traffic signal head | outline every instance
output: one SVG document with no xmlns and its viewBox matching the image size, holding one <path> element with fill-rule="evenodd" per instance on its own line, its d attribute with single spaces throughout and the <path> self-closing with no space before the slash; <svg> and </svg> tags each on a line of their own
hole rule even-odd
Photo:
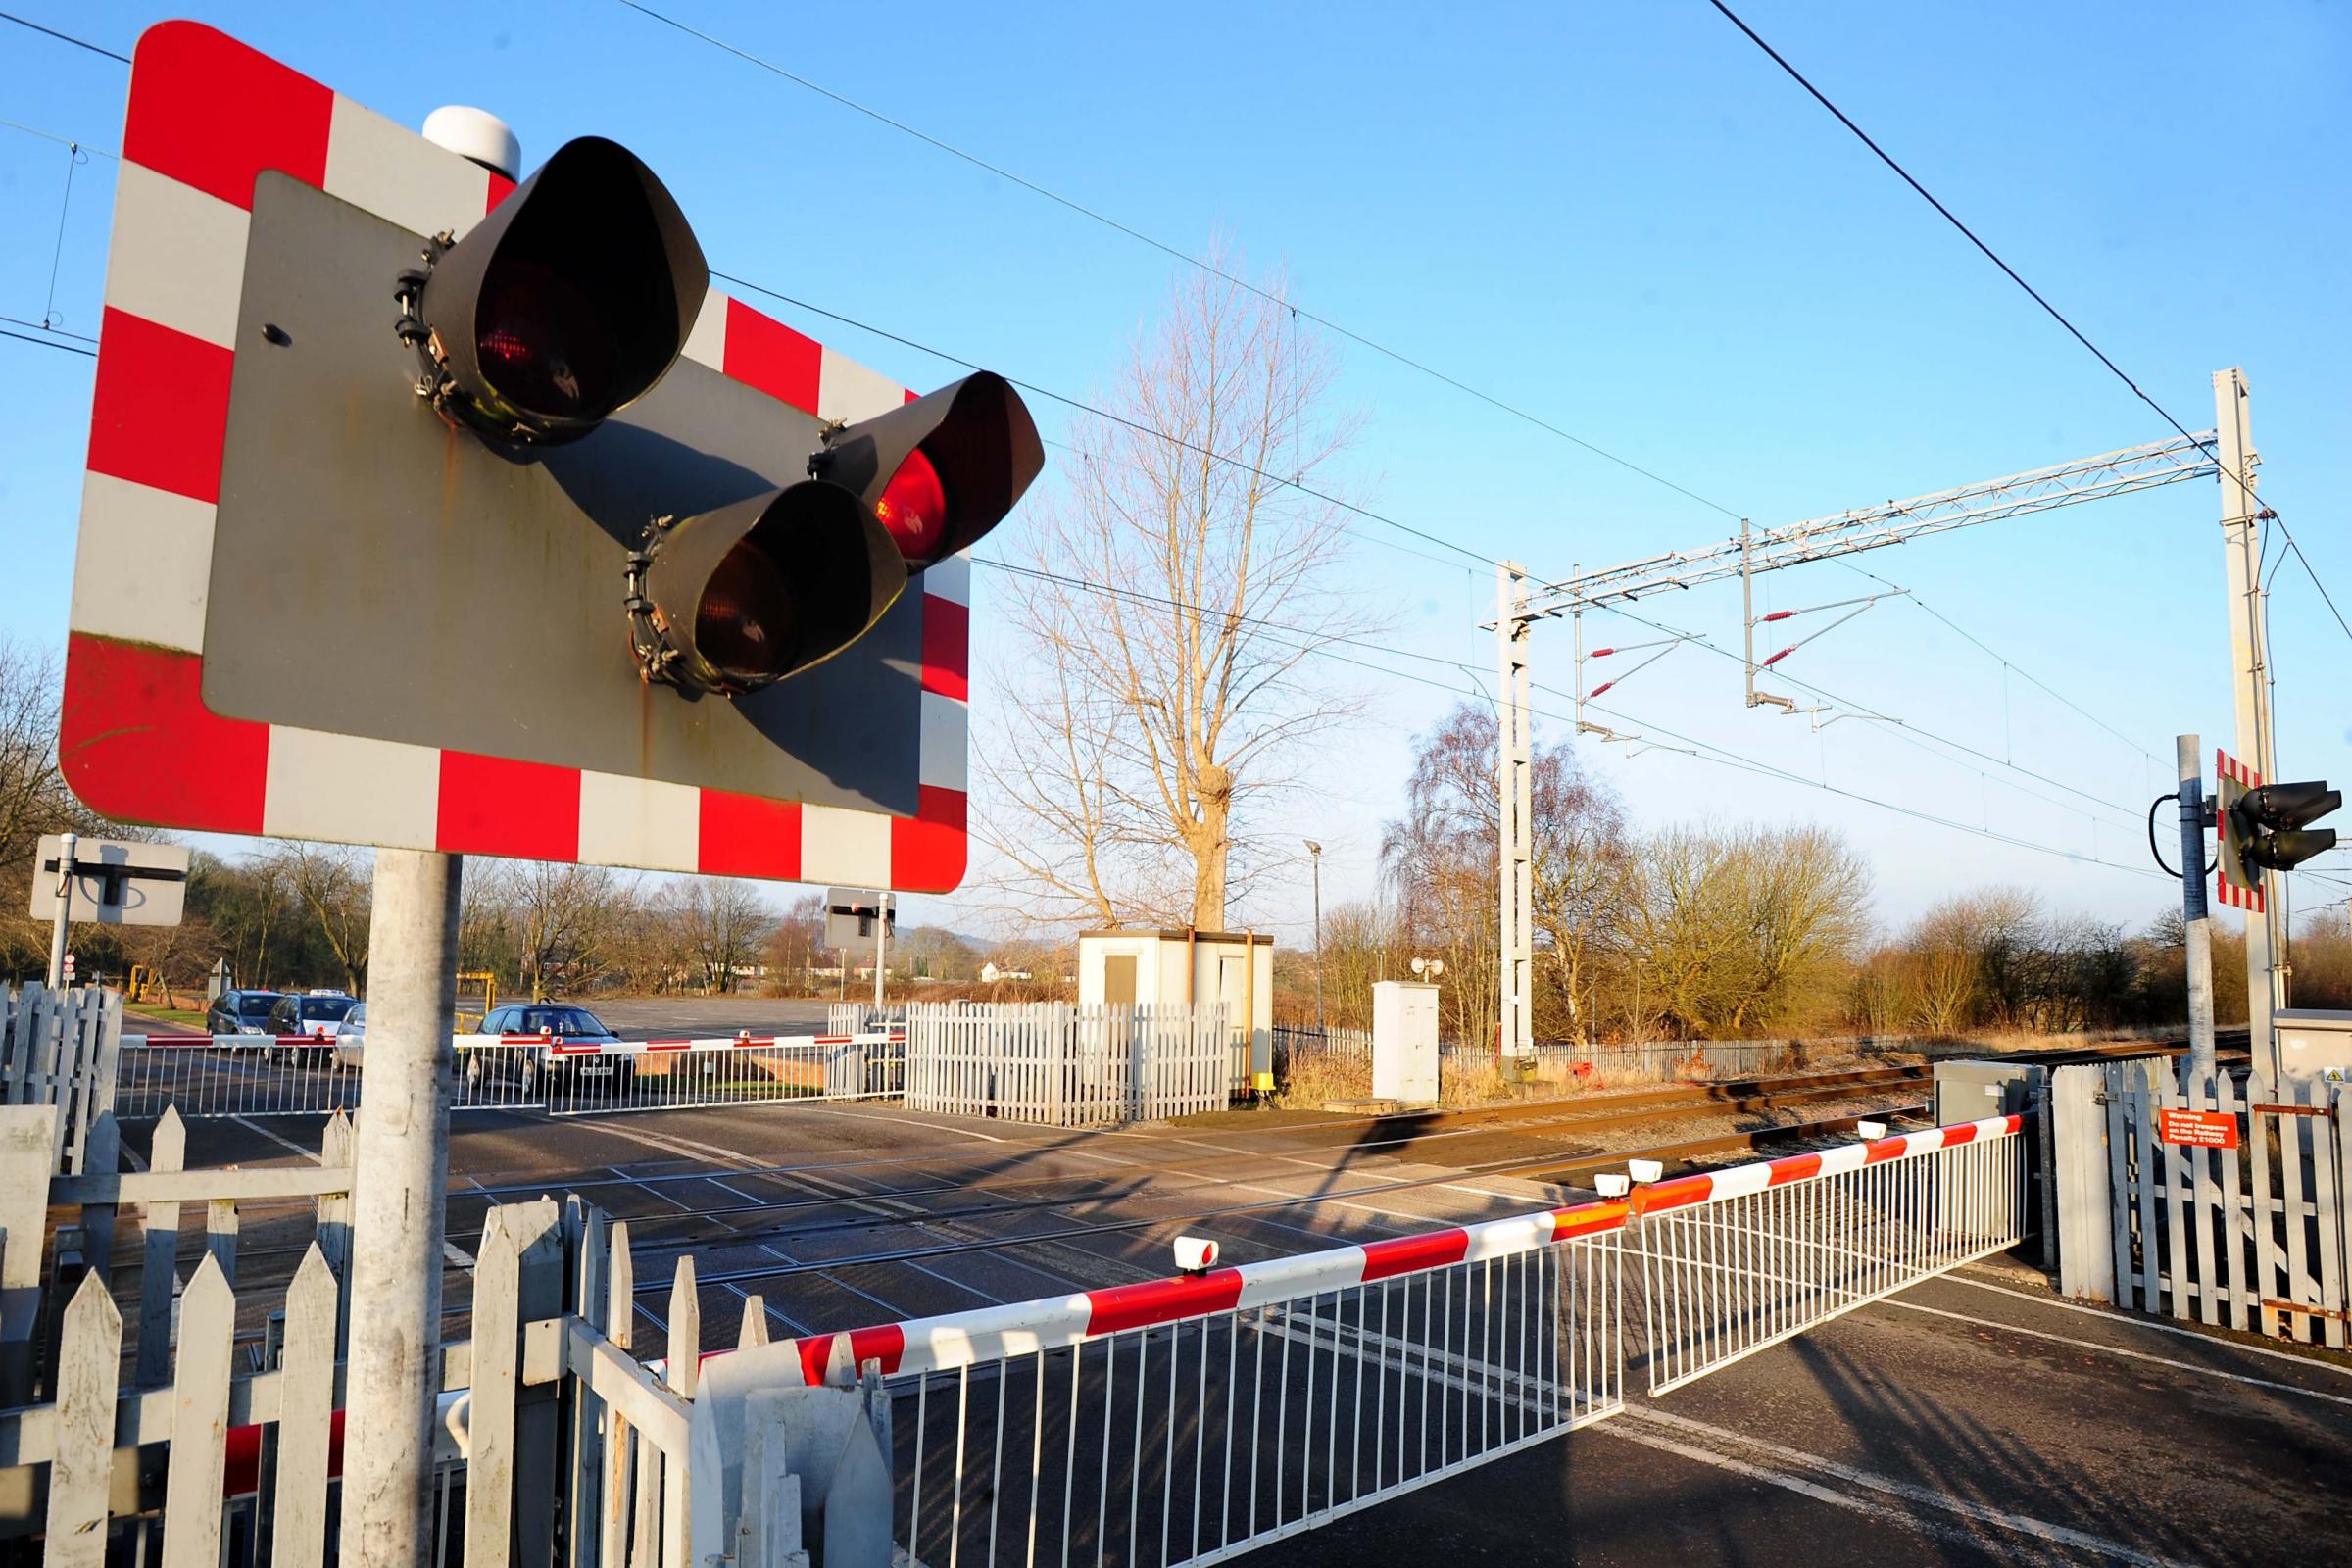
<svg viewBox="0 0 2352 1568">
<path fill-rule="evenodd" d="M 586 136 L 565 144 L 455 245 L 432 244 L 423 270 L 402 274 L 398 296 L 405 310 L 399 328 L 425 361 L 419 386 L 443 413 L 503 441 L 542 445 L 573 441 L 649 391 L 675 363 L 709 289 L 709 272 L 701 248 L 669 192 L 640 160 L 612 140 Z"/>
<path fill-rule="evenodd" d="M 906 564 L 887 531 L 850 491 L 811 479 L 680 520 L 661 519 L 650 528 L 643 548 L 628 557 L 628 611 L 631 642 L 644 679 L 732 698 L 761 689 L 831 657 L 860 638 L 898 599 L 908 579 Z"/>
<path fill-rule="evenodd" d="M 975 543 L 1002 520 L 1042 468 L 1042 443 L 1018 393 L 1001 376 L 981 370 L 881 416 L 829 432 L 823 448 L 810 460 L 810 474 L 855 493 L 881 523 L 911 569 L 917 571 Z"/>
<path fill-rule="evenodd" d="M 2321 780 L 2255 787 L 2238 792 L 2225 789 L 2221 818 L 2225 869 L 2234 863 L 2248 881 L 2262 869 L 2285 871 L 2335 846 L 2337 834 L 2332 829 L 2312 829 L 2307 826 L 2341 806 L 2341 795 Z"/>
<path fill-rule="evenodd" d="M 2336 809 L 2341 804 L 2341 793 L 2328 788 L 2324 780 L 2262 786 L 2249 790 L 2235 802 L 2230 815 L 2238 819 L 2241 835 L 2240 854 L 2245 862 L 2268 869 L 2286 870 L 2335 846 L 2336 833 L 2328 829 L 2309 829 L 2307 825 Z"/>
</svg>

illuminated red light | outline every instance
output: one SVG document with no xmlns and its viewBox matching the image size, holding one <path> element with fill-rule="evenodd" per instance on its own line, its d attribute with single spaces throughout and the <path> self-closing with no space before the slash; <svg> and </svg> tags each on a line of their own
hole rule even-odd
<svg viewBox="0 0 2352 1568">
<path fill-rule="evenodd" d="M 520 260 L 503 263 L 486 281 L 480 310 L 477 348 L 482 371 L 492 388 L 515 407 L 536 415 L 573 417 L 595 415 L 610 401 L 613 346 L 588 296 L 553 270 Z"/>
<path fill-rule="evenodd" d="M 946 536 L 949 511 L 943 483 L 932 462 L 919 450 L 910 452 L 887 483 L 875 509 L 876 517 L 888 531 L 906 560 L 925 564 L 938 554 Z"/>
</svg>

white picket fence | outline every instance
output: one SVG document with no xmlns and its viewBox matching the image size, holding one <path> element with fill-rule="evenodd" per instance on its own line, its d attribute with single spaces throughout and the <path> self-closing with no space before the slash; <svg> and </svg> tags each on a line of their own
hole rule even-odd
<svg viewBox="0 0 2352 1568">
<path fill-rule="evenodd" d="M 0 997 L 0 1105 L 58 1105 L 64 1112 L 56 1121 L 50 1169 L 78 1172 L 85 1168 L 92 1127 L 100 1115 L 113 1108 L 122 1020 L 120 994 L 93 987 L 51 992 L 33 983 Z"/>
<path fill-rule="evenodd" d="M 1222 1006 L 1073 1005 L 1067 1004 L 993 1004 L 951 1003 L 908 1006 L 905 1103 L 909 1108 L 1070 1127 L 1170 1117 L 1224 1108 L 1231 1102 L 1234 1048 Z"/>
<path fill-rule="evenodd" d="M 2156 1314 L 2344 1348 L 2352 1338 L 2352 1091 L 2317 1080 L 2278 1087 L 2260 1077 L 2230 1074 L 2176 1080 L 2171 1062 L 2149 1059 L 2059 1068 L 2052 1077 L 2062 1290 Z M 2225 1148 L 2167 1140 L 2165 1122 L 2175 1138 L 2209 1137 Z"/>
<path fill-rule="evenodd" d="M 339 1559 L 351 1235 L 351 1121 L 333 1117 L 316 1166 L 182 1170 L 183 1125 L 174 1111 L 157 1123 L 150 1169 L 45 1177 L 51 1107 L 0 1107 L 0 1559 L 68 1568 L 153 1562 L 168 1568 L 311 1568 Z M 433 1562 L 479 1568 L 686 1568 L 688 1406 L 702 1350 L 692 1257 L 681 1258 L 667 1308 L 666 1368 L 643 1366 L 629 1351 L 636 1295 L 626 1231 L 573 1197 L 489 1209 L 466 1284 L 470 1338 L 443 1343 L 434 1458 Z M 270 1241 L 253 1253 L 302 1252 L 291 1281 L 260 1290 L 239 1287 L 239 1238 L 249 1224 Z M 190 1268 L 177 1258 L 183 1207 L 203 1215 L 202 1250 Z M 79 1209 L 44 1257 L 43 1208 Z M 763 1341 L 764 1309 L 747 1300 L 745 1344 Z M 140 1238 L 115 1246 L 120 1210 Z M 114 1133 L 107 1114 L 94 1126 L 94 1151 Z M 170 1446 L 159 1485 L 152 1453 Z"/>
</svg>

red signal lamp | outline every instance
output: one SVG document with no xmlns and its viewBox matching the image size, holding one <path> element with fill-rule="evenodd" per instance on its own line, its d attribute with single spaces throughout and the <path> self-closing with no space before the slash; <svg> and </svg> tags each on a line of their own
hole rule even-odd
<svg viewBox="0 0 2352 1568">
<path fill-rule="evenodd" d="M 875 506 L 875 514 L 908 563 L 928 563 L 939 555 L 948 530 L 949 509 L 945 486 L 934 464 L 917 448 L 909 453 L 886 484 Z"/>
</svg>

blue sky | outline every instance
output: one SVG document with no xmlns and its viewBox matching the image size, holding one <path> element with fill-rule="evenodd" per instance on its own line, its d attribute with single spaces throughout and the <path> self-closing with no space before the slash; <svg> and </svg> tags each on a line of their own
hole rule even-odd
<svg viewBox="0 0 2352 1568">
<path fill-rule="evenodd" d="M 1769 525 L 2159 439 L 2167 429 L 1701 0 L 1442 11 L 1384 3 L 1268 8 L 903 5 L 823 26 L 772 6 L 668 0 L 676 16 L 1192 252 L 1226 234 L 1254 266 L 1289 268 L 1300 303 Z M 2270 501 L 2352 612 L 2345 383 L 2352 18 L 2322 4 L 2073 6 L 1748 3 L 1742 14 L 2194 430 L 2211 424 L 2210 371 L 2244 365 Z M 1625 684 L 1610 706 L 1785 769 L 2112 862 L 2106 869 L 1927 825 L 1856 801 L 1664 754 L 1589 753 L 1643 823 L 1698 816 L 1837 822 L 1874 861 L 1882 915 L 1900 920 L 1953 887 L 2002 880 L 2041 887 L 2053 906 L 2140 923 L 2173 896 L 2147 869 L 2138 814 L 2168 784 L 2177 730 L 2228 744 L 2231 724 L 2216 487 L 2201 483 L 1942 536 L 1861 558 L 1998 653 L 1990 656 L 1911 605 L 1888 602 L 1789 661 L 1791 672 L 2044 776 L 1942 760 L 1921 738 L 1859 721 L 1823 730 L 1740 706 L 1737 663 L 1685 650 Z M 389 31 L 378 14 L 318 5 L 217 4 L 201 17 L 404 122 L 452 101 L 507 116 L 532 159 L 591 130 L 629 143 L 672 185 L 716 266 L 1059 391 L 1101 386 L 1172 281 L 1168 257 L 606 0 L 485 8 L 423 0 Z M 1343 477 L 1367 506 L 1547 576 L 1722 538 L 1727 518 L 1363 349 L 1348 348 L 1339 393 L 1366 421 Z M 62 642 L 90 384 L 86 360 L 0 339 L 0 537 L 17 571 L 0 626 L 41 644 Z M 113 166 L 79 167 L 58 245 L 65 149 L 0 126 L 0 314 L 95 330 Z M 1369 702 L 1367 723 L 1322 755 L 1329 792 L 1288 825 L 1326 844 L 1326 902 L 1369 889 L 1381 819 L 1396 810 L 1411 739 L 1452 701 L 1439 690 L 1335 666 Z M 1395 648 L 1491 665 L 1491 573 L 1367 523 L 1344 570 Z M 2352 646 L 2292 564 L 2275 579 L 2279 758 L 2288 776 L 2352 776 L 2340 672 Z M 113 149 L 119 142 L 124 68 L 18 28 L 0 26 L 0 119 Z M 916 352 L 780 308 L 783 318 L 915 386 L 956 372 Z M 24 15 L 125 52 L 152 10 L 23 0 Z M 1657 613 L 1737 648 L 1737 585 L 1680 597 Z M 1760 584 L 1780 608 L 1846 598 L 1870 585 L 1822 564 Z M 1538 633 L 1537 680 L 1572 685 L 1566 626 Z M 1299 930 L 1304 885 L 1274 889 L 1246 916 Z M 2128 741 L 2041 695 L 2031 679 L 2062 692 Z M 977 627 L 987 661 L 989 577 L 979 573 Z M 1598 618 L 1592 641 L 1651 635 Z"/>
</svg>

